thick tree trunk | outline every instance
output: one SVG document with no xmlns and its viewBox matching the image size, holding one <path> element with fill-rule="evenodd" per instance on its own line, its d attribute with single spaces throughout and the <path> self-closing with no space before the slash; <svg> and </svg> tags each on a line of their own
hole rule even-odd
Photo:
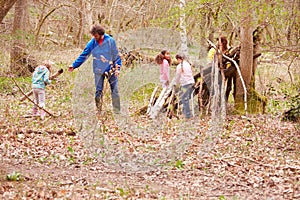
<svg viewBox="0 0 300 200">
<path fill-rule="evenodd" d="M 250 92 L 249 101 L 251 104 L 248 103 L 252 113 L 263 113 L 265 112 L 265 108 L 267 101 L 266 97 L 263 96 L 257 93 L 255 89 L 255 76 L 258 63 L 257 61 L 260 54 L 260 45 L 262 34 L 262 29 L 261 27 L 257 27 L 257 28 L 253 33 L 253 44 L 254 42 L 253 49 L 253 58 L 252 75 L 251 79 Z"/>
<path fill-rule="evenodd" d="M 1 24 L 3 20 L 6 15 L 13 6 L 17 0 L 0 0 L 0 22 Z"/>
<path fill-rule="evenodd" d="M 252 13 L 249 4 L 248 8 L 249 12 L 245 12 L 242 18 L 241 29 L 241 44 L 240 61 L 240 65 L 241 73 L 246 85 L 247 91 L 247 112 L 252 113 L 264 113 L 265 109 L 266 102 L 266 98 L 258 94 L 255 89 L 255 73 L 257 65 L 257 57 L 253 55 L 259 53 L 259 39 L 254 37 L 251 24 L 252 24 Z M 237 79 L 236 95 L 235 100 L 235 106 L 236 110 L 243 112 L 244 110 L 244 93 L 241 81 L 240 79 Z M 256 40 L 254 45 L 254 39 Z"/>
<path fill-rule="evenodd" d="M 11 72 L 16 75 L 19 76 L 29 75 L 33 70 L 36 64 L 32 58 L 26 53 L 26 46 L 24 42 L 25 41 L 26 29 L 26 21 L 28 12 L 27 11 L 27 0 L 19 0 L 16 2 L 15 9 L 13 27 L 12 33 L 14 40 L 13 45 L 11 51 Z"/>
<path fill-rule="evenodd" d="M 241 21 L 242 21 L 241 26 L 241 34 L 240 32 L 241 42 L 240 63 L 240 67 L 242 76 L 244 80 L 248 93 L 249 94 L 250 87 L 252 74 L 253 58 L 253 40 L 251 26 L 251 21 L 252 17 L 250 14 L 251 12 L 247 13 L 245 13 Z M 237 82 L 237 88 L 235 101 L 235 105 L 236 109 L 241 111 L 244 110 L 244 92 L 242 84 L 240 79 L 238 79 Z"/>
</svg>

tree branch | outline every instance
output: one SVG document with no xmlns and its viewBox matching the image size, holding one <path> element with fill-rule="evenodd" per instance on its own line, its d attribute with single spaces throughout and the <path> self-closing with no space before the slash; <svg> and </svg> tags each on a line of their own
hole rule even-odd
<svg viewBox="0 0 300 200">
<path fill-rule="evenodd" d="M 56 116 L 55 116 L 44 108 L 39 106 L 38 104 L 37 104 L 25 94 L 17 83 L 14 77 L 11 77 L 13 81 L 23 95 L 27 97 L 26 98 L 30 101 L 40 109 L 44 110 L 44 111 L 52 117 L 58 117 Z"/>
</svg>

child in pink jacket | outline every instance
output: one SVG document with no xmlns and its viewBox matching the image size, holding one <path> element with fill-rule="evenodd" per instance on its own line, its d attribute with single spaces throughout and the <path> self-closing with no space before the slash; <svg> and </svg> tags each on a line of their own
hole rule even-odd
<svg viewBox="0 0 300 200">
<path fill-rule="evenodd" d="M 160 82 L 162 83 L 162 87 L 164 88 L 168 87 L 170 80 L 169 82 L 170 74 L 170 69 L 169 69 L 171 64 L 171 60 L 170 53 L 168 50 L 164 50 L 159 54 L 157 55 L 155 59 L 156 63 L 160 65 Z"/>
</svg>

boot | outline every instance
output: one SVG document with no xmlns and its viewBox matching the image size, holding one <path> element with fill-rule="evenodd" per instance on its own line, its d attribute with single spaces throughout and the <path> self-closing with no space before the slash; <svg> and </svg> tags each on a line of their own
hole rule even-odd
<svg viewBox="0 0 300 200">
<path fill-rule="evenodd" d="M 102 97 L 100 96 L 96 97 L 95 96 L 95 101 L 97 112 L 101 112 L 102 102 Z"/>
<path fill-rule="evenodd" d="M 119 97 L 117 98 L 113 98 L 112 100 L 113 108 L 113 112 L 116 114 L 120 114 L 121 107 L 120 106 L 120 98 Z"/>
</svg>

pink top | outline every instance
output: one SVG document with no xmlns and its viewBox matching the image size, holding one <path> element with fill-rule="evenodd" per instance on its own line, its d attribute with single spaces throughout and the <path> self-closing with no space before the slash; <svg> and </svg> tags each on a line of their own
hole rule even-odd
<svg viewBox="0 0 300 200">
<path fill-rule="evenodd" d="M 176 70 L 176 83 L 177 85 L 180 81 L 180 85 L 183 86 L 188 84 L 192 84 L 195 83 L 194 78 L 192 73 L 192 69 L 190 64 L 187 61 L 183 60 L 182 63 L 178 64 Z"/>
<path fill-rule="evenodd" d="M 167 60 L 165 59 L 164 59 L 162 64 L 160 66 L 160 80 L 163 85 L 163 87 L 164 87 L 168 86 L 166 84 L 168 80 L 169 82 L 169 64 Z"/>
</svg>

